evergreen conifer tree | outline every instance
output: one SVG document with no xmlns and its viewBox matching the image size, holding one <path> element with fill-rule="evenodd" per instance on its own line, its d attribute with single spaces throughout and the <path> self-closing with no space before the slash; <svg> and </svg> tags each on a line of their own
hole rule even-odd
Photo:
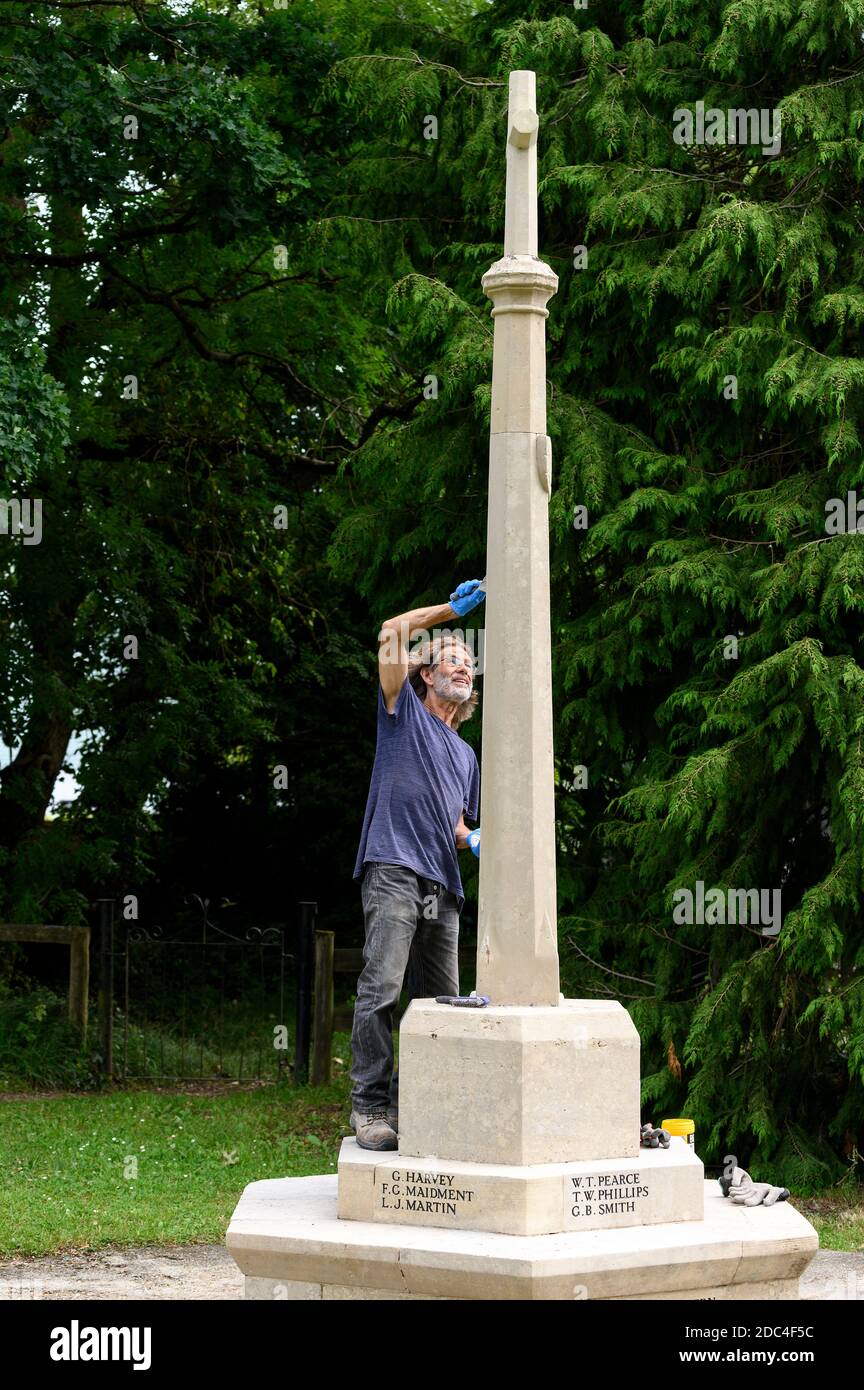
<svg viewBox="0 0 864 1390">
<path fill-rule="evenodd" d="M 755 1174 L 801 1187 L 854 1173 L 864 1144 L 864 936 L 860 908 L 864 843 L 864 534 L 826 531 L 826 505 L 864 488 L 861 452 L 864 228 L 861 215 L 864 2 L 831 0 L 622 0 L 614 5 L 499 0 L 468 19 L 455 7 L 441 24 L 391 8 L 366 50 L 336 65 L 332 76 L 364 136 L 329 212 L 325 235 L 352 240 L 370 311 L 385 307 L 399 344 L 409 411 L 353 455 L 330 498 L 336 529 L 330 555 L 336 574 L 359 585 L 376 617 L 449 592 L 453 580 L 485 572 L 485 485 L 492 333 L 479 277 L 501 253 L 507 70 L 536 69 L 540 113 L 540 254 L 560 275 L 548 322 L 549 428 L 553 440 L 552 571 L 560 937 L 567 993 L 623 1000 L 642 1035 L 644 1118 L 692 1115 L 702 1156 L 715 1162 L 732 1152 Z M 782 890 L 782 926 L 675 921 L 677 892 L 713 889 Z M 682 142 L 685 110 L 698 122 L 698 106 L 723 113 L 723 140 Z M 731 142 L 739 117 L 754 111 L 769 137 Z M 779 149 L 766 146 L 779 119 Z"/>
</svg>

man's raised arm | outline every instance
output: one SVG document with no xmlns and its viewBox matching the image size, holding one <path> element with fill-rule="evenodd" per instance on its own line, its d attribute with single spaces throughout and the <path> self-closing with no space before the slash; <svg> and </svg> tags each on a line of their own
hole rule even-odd
<svg viewBox="0 0 864 1390">
<path fill-rule="evenodd" d="M 471 580 L 460 584 L 451 596 L 451 601 L 444 604 L 413 610 L 386 620 L 383 624 L 378 637 L 379 647 L 378 663 L 380 683 L 388 713 L 392 713 L 407 675 L 410 638 L 418 631 L 434 629 L 435 625 L 466 614 L 485 597 L 479 580 Z"/>
<path fill-rule="evenodd" d="M 378 662 L 380 683 L 388 713 L 392 713 L 407 675 L 410 638 L 418 631 L 432 629 L 435 625 L 452 620 L 456 615 L 449 603 L 410 611 L 387 620 L 383 624 L 378 638 L 379 646 Z"/>
</svg>

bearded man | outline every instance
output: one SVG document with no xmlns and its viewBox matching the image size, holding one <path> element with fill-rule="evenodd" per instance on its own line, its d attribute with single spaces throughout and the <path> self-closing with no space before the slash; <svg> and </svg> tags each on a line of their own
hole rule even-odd
<svg viewBox="0 0 864 1390">
<path fill-rule="evenodd" d="M 445 630 L 409 649 L 411 635 L 466 614 L 485 599 L 481 580 L 460 583 L 447 604 L 411 611 L 387 620 L 380 631 L 377 748 L 354 875 L 360 882 L 365 925 L 364 968 L 359 978 L 352 1033 L 352 1110 L 350 1122 L 360 1148 L 383 1150 L 398 1149 L 398 1074 L 393 1067 L 392 1017 L 405 984 L 409 999 L 458 994 L 458 929 L 464 898 L 457 853 L 469 848 L 479 857 L 479 830 L 470 831 L 463 817 L 476 821 L 479 801 L 479 769 L 475 753 L 457 731 L 476 709 L 474 656 L 457 634 Z"/>
</svg>

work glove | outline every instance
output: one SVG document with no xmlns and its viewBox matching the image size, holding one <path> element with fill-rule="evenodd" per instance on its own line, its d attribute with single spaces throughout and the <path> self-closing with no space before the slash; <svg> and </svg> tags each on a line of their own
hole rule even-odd
<svg viewBox="0 0 864 1390">
<path fill-rule="evenodd" d="M 470 611 L 484 601 L 486 595 L 481 586 L 481 580 L 470 580 L 460 584 L 450 596 L 450 605 L 457 615 L 464 616 Z"/>
<path fill-rule="evenodd" d="M 736 1167 L 733 1172 L 731 1181 L 727 1179 L 728 1189 L 724 1190 L 724 1194 L 732 1198 L 733 1202 L 751 1207 L 760 1204 L 770 1206 L 780 1200 L 787 1200 L 790 1195 L 789 1190 L 766 1183 L 755 1183 L 746 1170 Z M 721 1187 L 725 1187 L 724 1180 L 721 1180 Z"/>
<path fill-rule="evenodd" d="M 467 839 L 467 845 L 475 856 L 479 859 L 480 855 L 480 829 L 479 827 L 469 832 Z"/>
<path fill-rule="evenodd" d="M 659 1147 L 668 1148 L 671 1141 L 671 1134 L 663 1128 L 655 1129 L 651 1123 L 647 1123 L 641 1126 L 640 1137 L 640 1146 L 655 1149 Z"/>
</svg>

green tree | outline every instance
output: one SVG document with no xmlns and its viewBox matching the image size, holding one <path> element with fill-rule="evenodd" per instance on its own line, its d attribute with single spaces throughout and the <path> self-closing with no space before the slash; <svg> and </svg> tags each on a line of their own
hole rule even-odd
<svg viewBox="0 0 864 1390">
<path fill-rule="evenodd" d="M 363 316 L 337 251 L 305 244 L 305 224 L 324 215 L 352 129 L 347 113 L 321 89 L 344 37 L 311 0 L 284 11 L 221 4 L 5 5 L 0 18 L 4 129 L 0 186 L 1 293 L 10 324 L 0 343 L 2 496 L 40 499 L 44 534 L 38 546 L 0 535 L 3 586 L 0 733 L 14 754 L 0 773 L 0 912 L 32 921 L 78 916 L 95 891 L 154 892 L 169 867 L 178 893 L 211 887 L 284 920 L 294 897 L 313 896 L 334 851 L 332 822 L 349 824 L 353 803 L 333 780 L 322 794 L 321 756 L 362 778 L 363 726 L 357 688 L 374 666 L 353 628 L 352 594 L 334 589 L 323 559 L 329 535 L 321 484 L 385 416 L 391 352 L 386 328 Z M 82 741 L 79 799 L 45 819 L 74 731 Z M 332 688 L 348 706 L 336 730 L 326 704 Z M 350 824 L 339 845 L 348 875 Z M 300 826 L 316 841 L 311 855 L 301 843 Z"/>
<path fill-rule="evenodd" d="M 549 319 L 549 423 L 555 463 L 550 507 L 562 965 L 567 993 L 622 999 L 642 1034 L 644 1117 L 692 1114 L 704 1158 L 735 1152 L 754 1172 L 799 1188 L 852 1172 L 864 1147 L 864 933 L 862 927 L 862 535 L 825 532 L 825 505 L 860 486 L 862 1 L 631 0 L 577 10 L 552 0 L 299 2 L 286 11 L 228 5 L 7 5 L 0 16 L 6 128 L 0 177 L 0 251 L 5 275 L 0 406 L 6 496 L 26 486 L 45 499 L 43 545 L 3 550 L 1 733 L 19 751 L 0 779 L 3 911 L 76 910 L 77 897 L 110 874 L 128 889 L 147 877 L 190 888 L 218 862 L 220 892 L 251 886 L 261 911 L 281 916 L 325 874 L 348 887 L 374 734 L 374 636 L 382 616 L 449 593 L 455 580 L 484 573 L 491 322 L 479 278 L 502 250 L 507 71 L 524 66 L 539 73 L 541 253 L 560 276 Z M 782 889 L 782 931 L 673 920 L 676 889 Z M 781 112 L 781 146 L 678 143 L 676 111 L 708 108 Z M 89 730 L 79 802 L 47 825 L 43 816 L 72 730 Z M 274 792 L 273 766 L 285 764 L 290 785 Z M 138 660 L 123 655 L 126 636 L 139 636 Z M 480 719 L 464 730 L 479 748 Z"/>
<path fill-rule="evenodd" d="M 364 445 L 345 467 L 346 488 L 329 491 L 337 522 L 331 554 L 338 576 L 356 581 L 374 607 L 393 606 L 397 587 L 439 593 L 454 568 L 481 574 L 491 338 L 479 276 L 501 252 L 506 71 L 522 67 L 539 73 L 541 253 L 561 279 L 549 321 L 550 430 L 556 462 L 551 519 L 561 944 L 568 992 L 623 999 L 643 1036 L 645 1117 L 687 1112 L 696 1119 L 701 1152 L 715 1161 L 728 1152 L 796 1186 L 854 1170 L 864 1146 L 864 933 L 861 926 L 864 673 L 861 666 L 863 537 L 825 534 L 825 503 L 860 484 L 861 342 L 862 4 L 643 2 L 578 9 L 500 1 L 446 38 L 418 27 L 395 52 L 372 40 L 366 58 L 347 57 L 335 69 L 369 122 L 362 155 L 345 169 L 344 218 L 365 219 L 357 251 L 394 269 L 388 308 L 412 373 L 438 376 L 439 395 Z M 777 937 L 746 926 L 673 922 L 676 889 L 781 888 L 783 924 Z M 678 144 L 676 110 L 704 107 L 781 112 L 782 147 L 772 157 L 753 144 Z M 437 115 L 438 139 L 424 140 L 425 114 Z"/>
</svg>

